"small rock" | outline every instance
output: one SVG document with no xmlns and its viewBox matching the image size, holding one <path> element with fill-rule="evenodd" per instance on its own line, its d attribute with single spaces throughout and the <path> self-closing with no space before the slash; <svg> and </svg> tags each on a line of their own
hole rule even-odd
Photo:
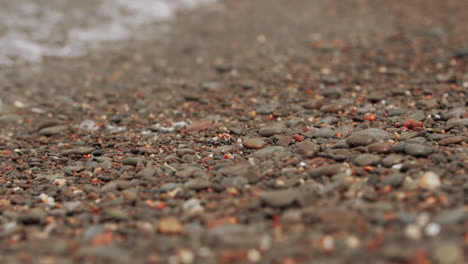
<svg viewBox="0 0 468 264">
<path fill-rule="evenodd" d="M 184 231 L 184 227 L 182 223 L 176 218 L 171 217 L 161 218 L 157 225 L 157 231 L 161 233 L 167 235 L 179 235 L 183 233 Z"/>
<path fill-rule="evenodd" d="M 254 157 L 258 157 L 258 158 L 267 156 L 271 155 L 275 153 L 283 152 L 285 149 L 285 147 L 281 146 L 269 146 L 267 147 L 257 151 L 253 154 Z"/>
<path fill-rule="evenodd" d="M 55 126 L 49 127 L 44 128 L 39 131 L 39 134 L 45 136 L 52 136 L 58 134 L 67 130 L 68 130 L 68 126 L 64 125 L 59 125 Z"/>
<path fill-rule="evenodd" d="M 439 188 L 441 185 L 441 181 L 439 175 L 438 175 L 433 172 L 429 171 L 430 172 L 425 172 L 419 181 L 419 187 L 424 188 L 422 189 L 433 190 Z"/>
<path fill-rule="evenodd" d="M 213 122 L 211 121 L 205 120 L 201 120 L 203 121 L 198 121 L 191 124 L 187 127 L 188 132 L 189 131 L 193 131 L 196 132 L 204 130 L 212 126 Z"/>
<path fill-rule="evenodd" d="M 374 143 L 368 146 L 368 151 L 372 153 L 388 153 L 392 151 L 393 145 L 390 143 Z"/>
<path fill-rule="evenodd" d="M 380 162 L 380 156 L 371 154 L 360 154 L 354 159 L 354 163 L 355 163 L 360 166 L 376 165 L 377 164 Z"/>
<path fill-rule="evenodd" d="M 128 219 L 128 213 L 119 208 L 107 208 L 102 211 L 102 220 L 107 221 L 124 221 Z"/>
<path fill-rule="evenodd" d="M 350 169 L 349 168 L 348 166 L 344 164 L 331 164 L 333 165 L 328 165 L 313 169 L 308 172 L 309 176 L 313 177 L 328 176 L 332 176 L 339 173 L 348 172 L 346 171 Z"/>
<path fill-rule="evenodd" d="M 410 144 L 406 144 L 404 150 L 406 154 L 416 157 L 426 157 L 433 153 L 433 148 L 425 145 L 412 143 Z"/>
<path fill-rule="evenodd" d="M 464 142 L 466 142 L 466 137 L 464 136 L 454 136 L 450 137 L 443 139 L 439 141 L 439 145 L 446 146 L 444 145 L 456 144 Z"/>
<path fill-rule="evenodd" d="M 69 149 L 62 152 L 62 155 L 66 156 L 71 155 L 86 155 L 91 153 L 96 150 L 95 149 L 94 147 L 81 147 L 79 148 Z"/>
<path fill-rule="evenodd" d="M 140 163 L 141 164 L 147 164 L 147 160 L 146 160 L 142 158 L 134 157 L 130 157 L 123 160 L 122 159 L 122 163 L 123 165 L 132 166 L 136 166 Z"/>
<path fill-rule="evenodd" d="M 333 129 L 325 127 L 326 128 L 320 128 L 313 136 L 317 138 L 331 138 L 335 137 L 335 131 Z"/>
<path fill-rule="evenodd" d="M 284 131 L 284 127 L 280 125 L 272 125 L 274 126 L 269 126 L 262 128 L 258 131 L 259 135 L 263 136 L 264 137 L 268 137 L 283 133 Z"/>
<path fill-rule="evenodd" d="M 314 157 L 316 155 L 320 148 L 318 145 L 313 143 L 309 141 L 302 141 L 304 142 L 299 142 L 295 144 L 297 149 L 298 154 L 308 158 Z"/>
<path fill-rule="evenodd" d="M 447 125 L 450 126 L 463 126 L 468 127 L 468 118 L 459 119 L 457 118 L 453 118 L 455 119 L 451 119 L 447 121 Z"/>
<path fill-rule="evenodd" d="M 260 196 L 260 198 L 264 203 L 273 207 L 283 207 L 287 206 L 291 204 L 295 201 L 297 197 L 297 193 L 295 190 L 291 189 L 286 189 L 288 190 L 275 191 L 271 191 L 263 192 Z"/>
<path fill-rule="evenodd" d="M 184 187 L 188 189 L 199 190 L 208 188 L 212 186 L 212 183 L 208 180 L 200 178 L 196 178 L 198 179 L 194 179 L 190 180 L 184 184 Z"/>
<path fill-rule="evenodd" d="M 351 147 L 363 146 L 367 146 L 371 144 L 377 140 L 373 137 L 368 135 L 352 135 L 346 139 L 346 143 Z"/>
<path fill-rule="evenodd" d="M 252 138 L 244 140 L 242 144 L 245 148 L 250 149 L 259 149 L 263 148 L 266 144 L 266 143 L 263 138 Z"/>
</svg>

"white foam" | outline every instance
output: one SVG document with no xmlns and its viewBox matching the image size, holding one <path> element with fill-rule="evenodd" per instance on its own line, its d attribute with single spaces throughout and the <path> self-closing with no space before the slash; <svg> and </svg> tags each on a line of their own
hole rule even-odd
<svg viewBox="0 0 468 264">
<path fill-rule="evenodd" d="M 104 42 L 124 40 L 130 37 L 138 37 L 138 27 L 150 23 L 171 19 L 178 8 L 191 8 L 199 4 L 212 2 L 216 0 L 100 0 L 90 1 L 88 5 L 82 6 L 72 3 L 76 0 L 44 0 L 39 2 L 35 0 L 16 0 L 14 4 L 8 0 L 0 0 L 0 5 L 4 6 L 0 11 L 0 66 L 8 66 L 23 63 L 39 63 L 44 56 L 73 57 L 85 54 L 89 48 L 95 47 Z"/>
</svg>

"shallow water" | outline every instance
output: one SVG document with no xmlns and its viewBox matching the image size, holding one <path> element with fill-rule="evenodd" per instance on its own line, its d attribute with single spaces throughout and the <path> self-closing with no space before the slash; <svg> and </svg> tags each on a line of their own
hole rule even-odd
<svg viewBox="0 0 468 264">
<path fill-rule="evenodd" d="M 0 66 L 10 66 L 25 63 L 40 63 L 44 56 L 63 57 L 74 57 L 83 55 L 91 48 L 99 46 L 106 42 L 123 40 L 133 37 L 143 37 L 143 33 L 139 35 L 139 29 L 144 25 L 171 19 L 178 8 L 189 8 L 199 4 L 213 2 L 215 0 L 79 0 L 0 0 Z"/>
</svg>

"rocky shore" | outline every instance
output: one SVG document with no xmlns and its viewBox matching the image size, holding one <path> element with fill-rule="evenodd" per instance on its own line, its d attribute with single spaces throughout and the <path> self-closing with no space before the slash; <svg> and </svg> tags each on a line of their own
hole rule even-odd
<svg viewBox="0 0 468 264">
<path fill-rule="evenodd" d="M 468 107 L 468 29 L 465 24 L 468 1 L 391 1 L 225 0 L 218 4 L 180 13 L 166 34 L 156 40 L 141 40 L 122 44 L 120 49 L 94 53 L 78 59 L 47 59 L 38 71 L 6 68 L 0 74 L 2 107 L 0 117 L 0 263 L 282 263 L 427 263 L 462 264 L 468 256 L 467 210 L 468 176 Z"/>
</svg>

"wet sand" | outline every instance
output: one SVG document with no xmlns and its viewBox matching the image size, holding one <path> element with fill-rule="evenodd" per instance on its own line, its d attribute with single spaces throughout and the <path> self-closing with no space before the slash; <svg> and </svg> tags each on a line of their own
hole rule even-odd
<svg viewBox="0 0 468 264">
<path fill-rule="evenodd" d="M 181 12 L 162 38 L 122 43 L 77 59 L 47 58 L 39 69 L 3 68 L 0 75 L 0 92 L 4 107 L 0 116 L 0 213 L 1 262 L 10 263 L 425 263 L 463 263 L 467 256 L 467 145 L 468 35 L 464 15 L 468 6 L 467 1 L 305 1 L 235 1 L 225 0 L 218 5 Z"/>
</svg>

